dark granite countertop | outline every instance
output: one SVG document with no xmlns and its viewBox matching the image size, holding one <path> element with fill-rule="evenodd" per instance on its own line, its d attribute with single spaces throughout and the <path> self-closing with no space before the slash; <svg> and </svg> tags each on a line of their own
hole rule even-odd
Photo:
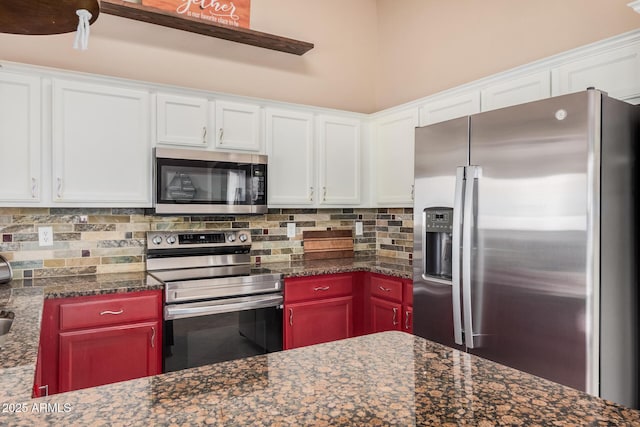
<svg viewBox="0 0 640 427">
<path fill-rule="evenodd" d="M 145 272 L 106 275 L 20 280 L 0 286 L 0 308 L 15 312 L 14 324 L 0 353 L 0 424 L 19 425 L 48 424 L 73 425 L 167 425 L 171 424 L 264 425 L 389 425 L 546 425 L 557 423 L 584 425 L 640 425 L 640 413 L 533 376 L 399 332 L 377 334 L 109 385 L 37 399 L 30 399 L 36 363 L 43 299 L 162 289 L 160 282 L 148 281 Z M 283 273 L 287 277 L 366 271 L 410 279 L 412 267 L 409 262 L 394 259 L 368 258 L 261 264 L 262 268 Z M 16 413 L 18 407 L 27 413 Z"/>
<path fill-rule="evenodd" d="M 333 274 L 351 272 L 364 271 L 409 279 L 413 277 L 412 265 L 409 261 L 395 258 L 377 257 L 369 257 L 365 258 L 346 258 L 308 261 L 283 262 L 279 263 L 265 263 L 260 266 L 275 272 L 281 272 L 287 277 L 295 277 L 310 276 L 324 274 Z"/>
<path fill-rule="evenodd" d="M 476 426 L 517 425 L 538 426 L 561 425 L 623 426 L 640 425 L 640 413 L 528 374 L 400 332 L 386 332 L 223 363 L 57 395 L 36 400 L 15 400 L 26 412 L 0 414 L 0 423 L 14 425 L 121 425 L 136 426 L 159 425 L 363 425 L 471 425 Z"/>
</svg>

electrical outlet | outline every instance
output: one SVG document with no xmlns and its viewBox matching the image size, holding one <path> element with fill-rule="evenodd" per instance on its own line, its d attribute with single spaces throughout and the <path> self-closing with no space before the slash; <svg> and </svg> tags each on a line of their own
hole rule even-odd
<svg viewBox="0 0 640 427">
<path fill-rule="evenodd" d="M 295 237 L 296 233 L 296 224 L 294 223 L 287 223 L 287 237 L 290 238 Z"/>
<path fill-rule="evenodd" d="M 363 223 L 359 221 L 355 223 L 355 232 L 356 236 L 362 236 L 363 234 Z"/>
<path fill-rule="evenodd" d="M 53 236 L 52 227 L 39 227 L 38 230 L 39 242 L 39 246 L 52 246 L 53 244 Z"/>
</svg>

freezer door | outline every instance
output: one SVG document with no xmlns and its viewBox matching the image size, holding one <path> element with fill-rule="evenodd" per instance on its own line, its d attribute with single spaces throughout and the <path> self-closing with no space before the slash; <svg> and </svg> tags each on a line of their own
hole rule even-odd
<svg viewBox="0 0 640 427">
<path fill-rule="evenodd" d="M 596 115 L 593 105 L 599 98 L 599 91 L 597 96 L 584 92 L 479 114 L 470 118 L 470 164 L 480 166 L 472 201 L 472 233 L 470 240 L 471 307 L 466 306 L 473 319 L 472 353 L 527 372 L 582 390 L 586 390 L 588 333 L 587 318 L 587 283 L 592 279 L 587 260 L 592 248 L 588 231 L 593 199 L 587 191 L 594 177 L 589 168 L 597 170 L 590 152 L 593 130 L 589 125 L 590 116 Z"/>
<path fill-rule="evenodd" d="M 468 157 L 468 116 L 416 129 L 415 154 L 414 235 L 413 265 L 414 269 L 414 334 L 459 349 L 465 348 L 454 343 L 454 318 L 452 298 L 451 267 L 446 266 L 456 255 L 453 251 L 451 230 L 443 225 L 440 232 L 428 234 L 425 227 L 428 212 L 436 212 L 451 216 L 454 205 L 457 169 L 467 165 Z M 432 264 L 438 268 L 427 268 L 426 256 L 441 256 L 439 261 Z"/>
</svg>

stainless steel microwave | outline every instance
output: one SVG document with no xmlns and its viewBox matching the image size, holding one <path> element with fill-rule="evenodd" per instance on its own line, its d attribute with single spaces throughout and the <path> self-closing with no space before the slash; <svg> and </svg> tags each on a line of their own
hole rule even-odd
<svg viewBox="0 0 640 427">
<path fill-rule="evenodd" d="M 261 155 L 176 149 L 155 148 L 154 153 L 154 205 L 156 214 L 179 214 L 196 215 L 219 214 L 246 214 L 267 212 L 267 156 Z"/>
</svg>

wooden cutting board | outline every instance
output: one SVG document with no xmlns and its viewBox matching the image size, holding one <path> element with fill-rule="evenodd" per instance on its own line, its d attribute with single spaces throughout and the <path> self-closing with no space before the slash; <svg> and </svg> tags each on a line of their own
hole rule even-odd
<svg viewBox="0 0 640 427">
<path fill-rule="evenodd" d="M 303 231 L 304 251 L 304 260 L 344 258 L 353 258 L 354 254 L 352 230 L 328 230 L 326 231 Z"/>
</svg>

